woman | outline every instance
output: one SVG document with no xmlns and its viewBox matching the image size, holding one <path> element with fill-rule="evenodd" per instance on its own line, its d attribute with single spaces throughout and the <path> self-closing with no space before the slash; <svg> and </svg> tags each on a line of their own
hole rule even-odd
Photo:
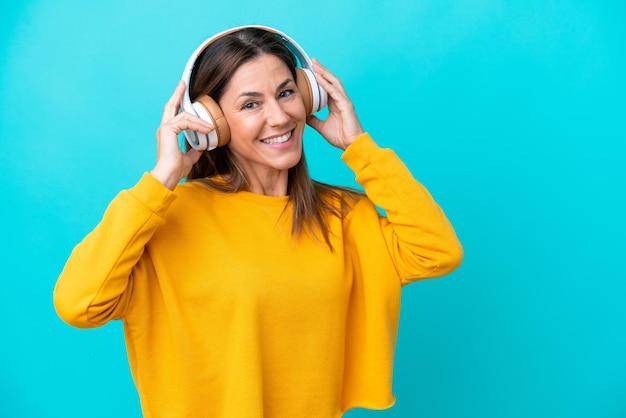
<svg viewBox="0 0 626 418">
<path fill-rule="evenodd" d="M 215 128 L 198 116 L 178 110 L 187 86 L 181 82 L 168 102 L 157 135 L 157 163 L 133 188 L 121 192 L 110 204 L 100 224 L 73 251 L 55 287 L 55 305 L 59 316 L 72 325 L 86 328 L 100 326 L 112 319 L 123 319 L 129 361 L 145 417 L 339 417 L 351 407 L 384 408 L 392 406 L 391 377 L 402 285 L 421 279 L 446 275 L 460 264 L 463 252 L 452 228 L 437 204 L 392 151 L 379 148 L 362 128 L 352 104 L 338 79 L 317 62 L 312 63 L 320 86 L 328 92 L 328 115 L 324 121 L 306 111 L 292 53 L 278 37 L 264 29 L 246 27 L 222 37 L 207 47 L 195 68 L 189 90 L 192 101 L 207 95 L 219 104 L 230 131 L 230 142 L 211 151 L 179 150 L 177 135 L 185 129 L 208 135 Z M 304 126 L 308 123 L 332 145 L 344 150 L 342 157 L 368 195 L 315 182 L 308 175 L 302 149 Z M 375 205 L 385 209 L 387 217 L 380 216 Z"/>
</svg>

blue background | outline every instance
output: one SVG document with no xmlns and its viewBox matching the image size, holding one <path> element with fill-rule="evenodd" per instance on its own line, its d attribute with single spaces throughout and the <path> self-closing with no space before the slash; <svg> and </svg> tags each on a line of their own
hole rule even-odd
<svg viewBox="0 0 626 418">
<path fill-rule="evenodd" d="M 57 318 L 52 305 L 52 288 L 73 246 L 97 223 L 105 207 L 120 189 L 132 186 L 155 162 L 155 134 L 163 106 L 177 83 L 188 56 L 203 39 L 223 29 L 244 24 L 265 24 L 284 30 L 342 79 L 365 127 L 381 145 L 394 148 L 445 209 L 466 249 L 463 267 L 447 277 L 405 287 L 395 374 L 396 407 L 383 412 L 351 411 L 346 417 L 569 417 L 626 418 L 626 306 L 625 235 L 626 47 L 626 3 L 619 1 L 577 1 L 417 0 L 375 2 L 322 0 L 313 2 L 111 0 L 104 2 L 43 0 L 3 2 L 0 8 L 0 187 L 2 192 L 0 310 L 0 417 L 139 417 L 141 412 L 128 368 L 120 322 L 90 331 L 72 329 Z M 353 176 L 339 159 L 339 153 L 308 129 L 305 147 L 314 178 L 337 184 L 354 185 Z"/>
</svg>

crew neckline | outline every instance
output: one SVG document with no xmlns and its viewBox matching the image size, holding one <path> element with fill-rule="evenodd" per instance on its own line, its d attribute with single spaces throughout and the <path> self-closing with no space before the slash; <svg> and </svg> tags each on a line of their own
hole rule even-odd
<svg viewBox="0 0 626 418">
<path fill-rule="evenodd" d="M 203 190 L 207 190 L 221 195 L 225 197 L 230 197 L 237 198 L 265 205 L 279 206 L 283 209 L 290 200 L 290 196 L 273 196 L 256 193 L 250 191 L 244 190 L 236 192 L 224 192 L 211 187 L 201 179 L 194 179 L 196 180 L 186 182 L 187 184 L 194 185 L 194 187 L 199 187 Z"/>
</svg>

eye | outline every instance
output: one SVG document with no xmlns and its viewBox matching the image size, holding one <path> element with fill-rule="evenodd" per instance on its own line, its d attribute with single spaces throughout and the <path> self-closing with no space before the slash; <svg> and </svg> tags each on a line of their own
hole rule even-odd
<svg viewBox="0 0 626 418">
<path fill-rule="evenodd" d="M 294 90 L 292 89 L 286 89 L 282 91 L 281 91 L 278 96 L 280 98 L 285 98 L 291 96 L 294 92 Z"/>
<path fill-rule="evenodd" d="M 253 101 L 249 101 L 249 102 L 244 103 L 242 107 L 240 108 L 243 110 L 251 110 L 257 107 L 258 105 L 258 103 Z"/>
</svg>

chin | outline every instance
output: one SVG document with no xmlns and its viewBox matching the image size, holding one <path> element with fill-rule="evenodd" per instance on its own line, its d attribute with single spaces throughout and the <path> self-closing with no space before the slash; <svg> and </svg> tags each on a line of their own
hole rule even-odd
<svg viewBox="0 0 626 418">
<path fill-rule="evenodd" d="M 277 162 L 276 163 L 275 168 L 281 170 L 288 170 L 295 167 L 301 160 L 302 158 L 302 152 L 299 152 L 298 155 L 289 156 L 289 157 L 284 159 L 283 161 Z"/>
</svg>

